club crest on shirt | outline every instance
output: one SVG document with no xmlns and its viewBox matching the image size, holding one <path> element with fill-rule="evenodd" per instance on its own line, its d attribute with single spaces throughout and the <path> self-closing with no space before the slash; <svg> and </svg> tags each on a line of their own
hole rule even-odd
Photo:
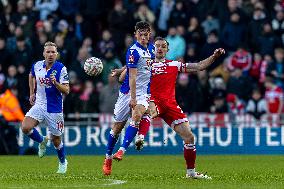
<svg viewBox="0 0 284 189">
<path fill-rule="evenodd" d="M 128 62 L 130 63 L 134 63 L 134 55 L 129 55 Z"/>
<path fill-rule="evenodd" d="M 51 74 L 49 75 L 52 76 L 56 76 L 57 72 L 57 70 L 53 70 Z"/>
</svg>

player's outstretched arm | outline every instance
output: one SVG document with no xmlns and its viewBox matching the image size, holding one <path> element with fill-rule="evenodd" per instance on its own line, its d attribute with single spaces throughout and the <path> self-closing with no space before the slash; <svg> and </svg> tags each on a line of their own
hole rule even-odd
<svg viewBox="0 0 284 189">
<path fill-rule="evenodd" d="M 35 78 L 30 72 L 29 77 L 29 84 L 30 96 L 29 100 L 31 105 L 34 105 L 35 103 L 35 98 L 36 100 L 35 93 Z"/>
<path fill-rule="evenodd" d="M 224 54 L 225 54 L 225 50 L 223 48 L 219 48 L 217 49 L 216 49 L 212 55 L 207 58 L 203 60 L 198 63 L 186 63 L 186 72 L 191 72 L 200 71 L 204 70 L 209 66 L 219 57 Z"/>
<path fill-rule="evenodd" d="M 126 66 L 123 66 L 123 67 L 119 69 L 115 69 L 111 70 L 111 74 L 113 78 L 115 76 L 119 76 L 126 70 Z"/>
</svg>

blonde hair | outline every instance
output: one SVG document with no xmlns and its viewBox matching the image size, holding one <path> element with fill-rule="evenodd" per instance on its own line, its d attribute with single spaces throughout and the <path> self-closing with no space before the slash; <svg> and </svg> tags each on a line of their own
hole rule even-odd
<svg viewBox="0 0 284 189">
<path fill-rule="evenodd" d="M 57 45 L 54 43 L 50 41 L 48 41 L 44 44 L 44 48 L 48 46 L 54 46 L 57 50 Z"/>
</svg>

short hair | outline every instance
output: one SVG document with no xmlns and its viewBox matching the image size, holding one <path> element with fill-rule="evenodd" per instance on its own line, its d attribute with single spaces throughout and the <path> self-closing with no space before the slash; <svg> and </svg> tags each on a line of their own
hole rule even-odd
<svg viewBox="0 0 284 189">
<path fill-rule="evenodd" d="M 151 31 L 151 28 L 149 23 L 144 21 L 140 21 L 136 23 L 135 28 L 135 32 L 139 30 L 142 30 Z"/>
<path fill-rule="evenodd" d="M 57 50 L 57 45 L 54 43 L 50 41 L 48 41 L 44 44 L 44 48 L 48 46 L 54 46 Z"/>
<path fill-rule="evenodd" d="M 164 38 L 159 36 L 154 39 L 154 43 L 157 41 L 162 40 L 160 41 L 165 41 L 168 47 L 169 47 L 169 42 Z"/>
</svg>

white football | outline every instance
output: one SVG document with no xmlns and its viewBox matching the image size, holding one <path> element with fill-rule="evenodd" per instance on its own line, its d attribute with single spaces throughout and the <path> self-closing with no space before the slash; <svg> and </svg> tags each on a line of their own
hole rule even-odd
<svg viewBox="0 0 284 189">
<path fill-rule="evenodd" d="M 101 59 L 94 57 L 90 57 L 92 58 L 89 58 L 85 61 L 84 66 L 84 70 L 87 75 L 92 76 L 96 76 L 98 75 L 102 72 L 103 68 L 103 64 L 101 60 Z"/>
</svg>

